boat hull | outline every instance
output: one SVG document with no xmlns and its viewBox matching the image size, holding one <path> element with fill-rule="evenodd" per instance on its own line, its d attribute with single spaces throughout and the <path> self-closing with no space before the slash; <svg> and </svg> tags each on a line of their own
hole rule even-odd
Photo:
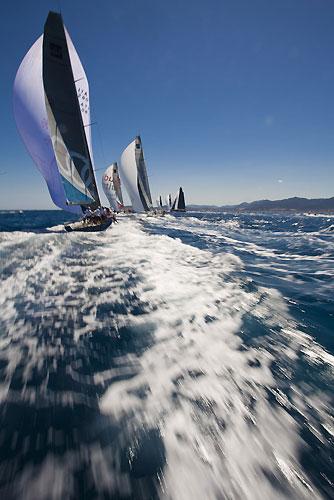
<svg viewBox="0 0 334 500">
<path fill-rule="evenodd" d="M 163 210 L 155 210 L 147 212 L 147 216 L 150 217 L 157 216 L 162 217 L 160 216 L 165 216 L 166 212 Z"/>
<path fill-rule="evenodd" d="M 76 222 L 69 224 L 65 224 L 64 227 L 67 232 L 74 232 L 78 231 L 83 232 L 92 232 L 103 231 L 107 229 L 112 223 L 112 219 L 107 219 L 109 220 L 104 221 L 100 224 L 86 223 L 88 222 L 82 221 Z"/>
</svg>

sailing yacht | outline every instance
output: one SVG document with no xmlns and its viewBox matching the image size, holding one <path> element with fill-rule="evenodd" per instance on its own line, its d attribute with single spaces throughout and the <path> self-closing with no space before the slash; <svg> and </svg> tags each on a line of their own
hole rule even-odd
<svg viewBox="0 0 334 500">
<path fill-rule="evenodd" d="M 171 194 L 170 194 L 166 196 L 166 203 L 167 211 L 170 211 L 172 206 L 172 203 Z"/>
<path fill-rule="evenodd" d="M 135 140 L 130 143 L 123 152 L 119 163 L 119 167 L 121 178 L 130 198 L 133 210 L 137 212 L 146 212 L 150 213 L 153 209 L 152 201 L 149 184 L 140 136 L 137 136 Z"/>
<path fill-rule="evenodd" d="M 92 149 L 88 81 L 80 60 L 63 22 L 61 14 L 50 11 L 44 27 L 44 32 L 26 54 L 19 68 L 14 81 L 13 102 L 15 121 L 23 141 L 37 167 L 45 178 L 52 200 L 59 208 L 81 215 L 87 208 L 94 210 L 101 205 L 95 176 Z M 88 218 L 81 222 L 65 225 L 66 231 L 92 231 L 105 230 L 113 221 L 101 218 Z"/>
<path fill-rule="evenodd" d="M 176 212 L 186 212 L 186 208 L 185 203 L 184 193 L 182 189 L 182 187 L 180 187 L 177 193 L 171 208 L 171 211 Z"/>
<path fill-rule="evenodd" d="M 117 163 L 114 163 L 106 169 L 103 176 L 102 181 L 102 186 L 105 194 L 109 201 L 110 205 L 115 211 L 119 212 L 124 206 L 122 194 L 120 177 L 119 176 Z"/>
</svg>

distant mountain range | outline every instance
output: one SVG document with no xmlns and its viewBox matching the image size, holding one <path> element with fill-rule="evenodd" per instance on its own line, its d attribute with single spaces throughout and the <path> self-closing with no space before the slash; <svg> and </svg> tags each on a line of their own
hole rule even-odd
<svg viewBox="0 0 334 500">
<path fill-rule="evenodd" d="M 212 205 L 188 205 L 187 209 L 196 209 L 227 210 L 253 211 L 270 210 L 280 210 L 309 211 L 313 212 L 320 211 L 327 211 L 331 212 L 334 211 L 334 197 L 326 199 L 325 198 L 313 199 L 294 197 L 281 200 L 261 200 L 248 203 L 246 202 L 236 205 L 226 205 L 222 206 Z"/>
</svg>

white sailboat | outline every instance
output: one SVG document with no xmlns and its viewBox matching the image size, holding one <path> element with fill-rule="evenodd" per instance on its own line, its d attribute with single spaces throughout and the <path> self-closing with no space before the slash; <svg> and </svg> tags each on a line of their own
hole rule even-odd
<svg viewBox="0 0 334 500">
<path fill-rule="evenodd" d="M 123 152 L 119 163 L 119 167 L 121 178 L 130 198 L 133 210 L 137 212 L 151 212 L 153 209 L 152 201 L 146 168 L 141 140 L 138 135 L 135 140 L 131 142 Z"/>
<path fill-rule="evenodd" d="M 104 192 L 107 197 L 111 207 L 116 211 L 119 212 L 124 206 L 122 194 L 120 177 L 119 176 L 117 163 L 114 163 L 106 169 L 103 176 L 102 181 L 102 185 Z"/>
<path fill-rule="evenodd" d="M 186 208 L 185 203 L 184 193 L 182 189 L 182 187 L 180 187 L 176 194 L 176 196 L 172 205 L 171 210 L 171 211 L 178 212 L 186 212 Z"/>
<path fill-rule="evenodd" d="M 170 211 L 172 206 L 172 203 L 171 194 L 170 194 L 166 196 L 166 206 L 168 211 Z"/>
<path fill-rule="evenodd" d="M 16 75 L 13 92 L 13 105 L 16 124 L 24 143 L 37 167 L 45 178 L 52 200 L 59 208 L 82 215 L 84 208 L 94 209 L 101 205 L 94 172 L 91 137 L 88 81 L 77 53 L 62 20 L 61 14 L 50 12 L 44 27 L 44 34 L 40 36 L 25 56 Z M 80 222 L 64 226 L 67 231 L 76 230 L 93 231 L 106 229 L 112 222 L 100 220 L 94 223 Z"/>
</svg>

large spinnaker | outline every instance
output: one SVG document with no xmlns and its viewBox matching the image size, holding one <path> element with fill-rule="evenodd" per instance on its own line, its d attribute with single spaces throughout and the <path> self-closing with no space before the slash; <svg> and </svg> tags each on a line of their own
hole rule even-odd
<svg viewBox="0 0 334 500">
<path fill-rule="evenodd" d="M 89 101 L 85 101 L 80 94 L 79 89 L 82 82 L 83 96 L 86 91 L 88 100 L 88 84 L 79 59 L 64 27 L 60 14 L 50 12 L 45 25 L 43 43 L 43 83 L 45 95 L 45 102 L 48 119 L 50 134 L 59 172 L 62 180 L 68 205 L 76 204 L 88 205 L 92 208 L 97 207 L 100 203 L 93 167 L 90 148 L 85 130 L 83 115 L 88 115 L 89 107 Z M 71 61 L 78 75 L 74 75 Z M 78 76 L 78 81 L 73 80 Z"/>
<path fill-rule="evenodd" d="M 104 192 L 107 197 L 111 207 L 118 212 L 123 206 L 123 200 L 121 190 L 120 181 L 118 173 L 117 163 L 114 163 L 105 170 L 102 180 L 102 185 Z"/>
<path fill-rule="evenodd" d="M 13 109 L 16 124 L 23 141 L 31 157 L 43 176 L 47 184 L 53 202 L 61 209 L 80 214 L 82 214 L 81 206 L 68 206 L 61 177 L 58 170 L 48 126 L 48 122 L 45 104 L 42 76 L 42 55 L 43 35 L 41 35 L 28 52 L 22 61 L 15 78 L 13 90 Z"/>
<path fill-rule="evenodd" d="M 151 197 L 141 143 L 139 136 L 133 141 L 131 142 L 123 152 L 119 164 L 121 177 L 130 198 L 133 209 L 138 212 L 149 211 L 153 209 L 152 201 Z"/>
</svg>

